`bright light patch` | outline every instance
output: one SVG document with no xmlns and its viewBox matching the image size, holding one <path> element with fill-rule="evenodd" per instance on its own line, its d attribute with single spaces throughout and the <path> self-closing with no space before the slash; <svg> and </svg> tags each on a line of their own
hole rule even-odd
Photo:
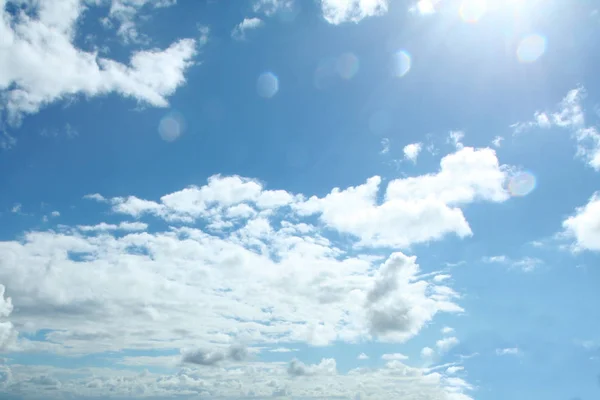
<svg viewBox="0 0 600 400">
<path fill-rule="evenodd" d="M 517 56 L 520 62 L 525 63 L 530 63 L 534 62 L 538 59 L 545 53 L 546 49 L 546 39 L 542 35 L 536 34 L 531 34 L 522 39 L 518 46 L 517 51 Z"/>
<path fill-rule="evenodd" d="M 463 0 L 460 6 L 459 12 L 462 19 L 466 22 L 470 23 L 474 23 L 480 20 L 487 11 L 487 5 L 485 0 Z"/>
<path fill-rule="evenodd" d="M 183 132 L 185 128 L 185 121 L 182 115 L 178 113 L 174 112 L 163 117 L 159 123 L 158 129 L 160 137 L 164 140 L 168 142 L 172 142 L 179 138 L 179 137 Z"/>
<path fill-rule="evenodd" d="M 266 98 L 270 98 L 274 96 L 278 92 L 279 88 L 279 84 L 277 76 L 271 72 L 265 72 L 260 75 L 257 81 L 257 88 L 258 94 L 262 97 Z"/>
<path fill-rule="evenodd" d="M 416 7 L 417 10 L 419 14 L 424 15 L 431 14 L 435 12 L 435 8 L 434 4 L 432 0 L 421 0 L 417 2 Z"/>
<path fill-rule="evenodd" d="M 411 67 L 411 56 L 406 50 L 402 50 L 397 52 L 394 56 L 394 75 L 398 77 L 402 77 L 406 75 L 410 71 Z"/>
<path fill-rule="evenodd" d="M 352 53 L 345 53 L 340 56 L 337 60 L 336 65 L 336 70 L 339 75 L 344 79 L 350 79 L 355 76 L 359 69 L 359 60 L 357 56 Z"/>
<path fill-rule="evenodd" d="M 508 190 L 512 196 L 519 197 L 525 196 L 532 192 L 535 188 L 536 184 L 536 180 L 535 176 L 531 172 L 524 171 L 512 176 L 508 184 Z"/>
</svg>

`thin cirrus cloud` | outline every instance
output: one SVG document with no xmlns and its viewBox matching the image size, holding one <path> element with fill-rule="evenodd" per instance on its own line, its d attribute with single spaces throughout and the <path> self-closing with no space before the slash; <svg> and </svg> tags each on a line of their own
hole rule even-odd
<svg viewBox="0 0 600 400">
<path fill-rule="evenodd" d="M 238 40 L 245 40 L 247 32 L 251 30 L 256 30 L 264 25 L 263 21 L 260 18 L 255 17 L 251 18 L 246 18 L 235 27 L 232 31 L 231 35 L 233 39 Z"/>
</svg>

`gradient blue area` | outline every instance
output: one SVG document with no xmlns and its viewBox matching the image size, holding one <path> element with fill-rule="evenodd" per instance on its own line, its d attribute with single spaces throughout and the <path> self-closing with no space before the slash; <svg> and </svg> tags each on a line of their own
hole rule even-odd
<svg viewBox="0 0 600 400">
<path fill-rule="evenodd" d="M 415 338 L 402 345 L 379 343 L 337 343 L 324 349 L 300 343 L 285 345 L 298 351 L 287 353 L 260 352 L 259 360 L 288 362 L 294 356 L 307 363 L 317 363 L 324 357 L 335 358 L 342 373 L 358 366 L 380 367 L 382 354 L 399 352 L 418 360 L 420 349 L 438 340 L 441 327 L 451 325 L 462 342 L 439 360 L 440 365 L 461 355 L 479 354 L 463 361 L 479 400 L 530 399 L 594 399 L 600 396 L 598 356 L 579 345 L 584 340 L 600 340 L 600 274 L 598 254 L 587 252 L 574 254 L 554 246 L 534 247 L 531 242 L 550 238 L 561 229 L 561 222 L 599 189 L 598 173 L 574 158 L 576 147 L 566 131 L 556 128 L 513 136 L 512 123 L 530 120 L 536 110 L 553 109 L 569 90 L 581 85 L 589 90 L 584 105 L 590 111 L 599 104 L 600 20 L 590 14 L 598 4 L 583 1 L 551 0 L 524 25 L 513 24 L 510 14 L 497 13 L 474 25 L 408 14 L 406 1 L 392 1 L 387 15 L 337 26 L 324 22 L 317 2 L 301 2 L 301 10 L 293 22 L 274 19 L 244 42 L 232 41 L 229 32 L 251 9 L 241 2 L 182 1 L 141 26 L 156 47 L 164 47 L 179 37 L 197 36 L 198 24 L 212 27 L 209 41 L 198 57 L 201 62 L 186 73 L 186 84 L 175 92 L 167 109 L 145 107 L 115 95 L 50 104 L 12 130 L 19 145 L 0 153 L 0 240 L 13 239 L 30 230 L 74 224 L 96 223 L 101 205 L 79 201 L 87 193 L 101 193 L 107 197 L 132 195 L 151 200 L 193 184 L 202 185 L 211 174 L 235 174 L 261 179 L 269 188 L 322 196 L 335 187 L 356 186 L 375 174 L 387 180 L 437 171 L 440 158 L 454 149 L 446 140 L 449 130 L 465 131 L 464 145 L 486 147 L 498 134 L 506 139 L 497 151 L 500 162 L 525 168 L 534 174 L 538 184 L 531 194 L 499 204 L 472 204 L 464 210 L 474 235 L 411 247 L 424 273 L 451 270 L 454 288 L 465 296 L 460 300 L 465 315 L 440 315 Z M 90 367 L 138 368 L 114 364 L 126 356 L 166 356 L 180 354 L 175 349 L 155 352 L 128 350 L 121 353 L 71 357 L 31 353 L 5 355 L 13 363 L 77 368 Z M 315 85 L 315 70 L 327 60 L 349 52 L 355 55 L 360 65 L 353 79 L 330 79 Z M 546 36 L 546 53 L 533 64 L 520 64 L 508 45 L 530 31 Z M 132 49 L 102 29 L 95 14 L 88 14 L 80 28 L 78 41 L 87 33 L 104 38 L 112 57 L 126 61 Z M 545 262 L 530 274 L 482 261 L 484 257 L 501 254 L 515 260 L 532 256 Z M 186 130 L 178 140 L 168 144 L 157 134 L 160 120 L 175 111 L 185 119 Z M 429 136 L 439 151 L 435 155 L 423 151 L 417 164 L 398 164 L 404 145 L 423 140 Z M 279 78 L 279 92 L 271 99 L 260 98 L 256 90 L 257 76 L 269 70 Z M 392 54 L 403 49 L 412 55 L 412 67 L 402 79 L 390 75 Z M 523 351 L 518 357 L 499 357 L 494 350 L 517 347 Z M 22 335 L 29 340 L 45 341 L 46 331 Z M 40 220 L 52 210 L 60 210 L 61 219 Z M 389 138 L 390 152 L 380 155 L 382 138 Z M 79 133 L 71 139 L 65 133 L 67 124 Z M 589 124 L 597 124 L 600 116 L 589 111 Z M 121 220 L 113 215 L 104 215 L 107 223 Z M 19 202 L 22 214 L 10 211 Z M 161 229 L 161 222 L 154 221 L 151 229 Z M 356 360 L 364 351 L 371 359 Z"/>
</svg>

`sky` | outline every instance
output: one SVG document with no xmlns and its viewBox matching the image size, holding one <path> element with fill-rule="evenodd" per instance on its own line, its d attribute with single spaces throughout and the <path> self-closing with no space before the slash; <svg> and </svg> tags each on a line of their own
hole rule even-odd
<svg viewBox="0 0 600 400">
<path fill-rule="evenodd" d="M 491 400 L 520 399 L 592 400 L 600 397 L 600 34 L 600 3 L 583 0 L 0 0 L 0 398 L 12 400 L 81 399 L 316 399 Z"/>
</svg>

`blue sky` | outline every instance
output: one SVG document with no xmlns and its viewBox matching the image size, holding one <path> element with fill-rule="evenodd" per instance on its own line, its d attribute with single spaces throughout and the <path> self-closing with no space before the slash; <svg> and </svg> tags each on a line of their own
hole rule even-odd
<svg viewBox="0 0 600 400">
<path fill-rule="evenodd" d="M 600 61 L 600 6 L 592 1 L 542 0 L 257 0 L 241 2 L 173 0 L 0 0 L 0 389 L 0 397 L 11 399 L 313 398 L 458 400 L 549 399 L 594 399 L 600 395 L 600 276 L 598 253 L 600 249 L 600 105 L 597 72 Z"/>
</svg>

